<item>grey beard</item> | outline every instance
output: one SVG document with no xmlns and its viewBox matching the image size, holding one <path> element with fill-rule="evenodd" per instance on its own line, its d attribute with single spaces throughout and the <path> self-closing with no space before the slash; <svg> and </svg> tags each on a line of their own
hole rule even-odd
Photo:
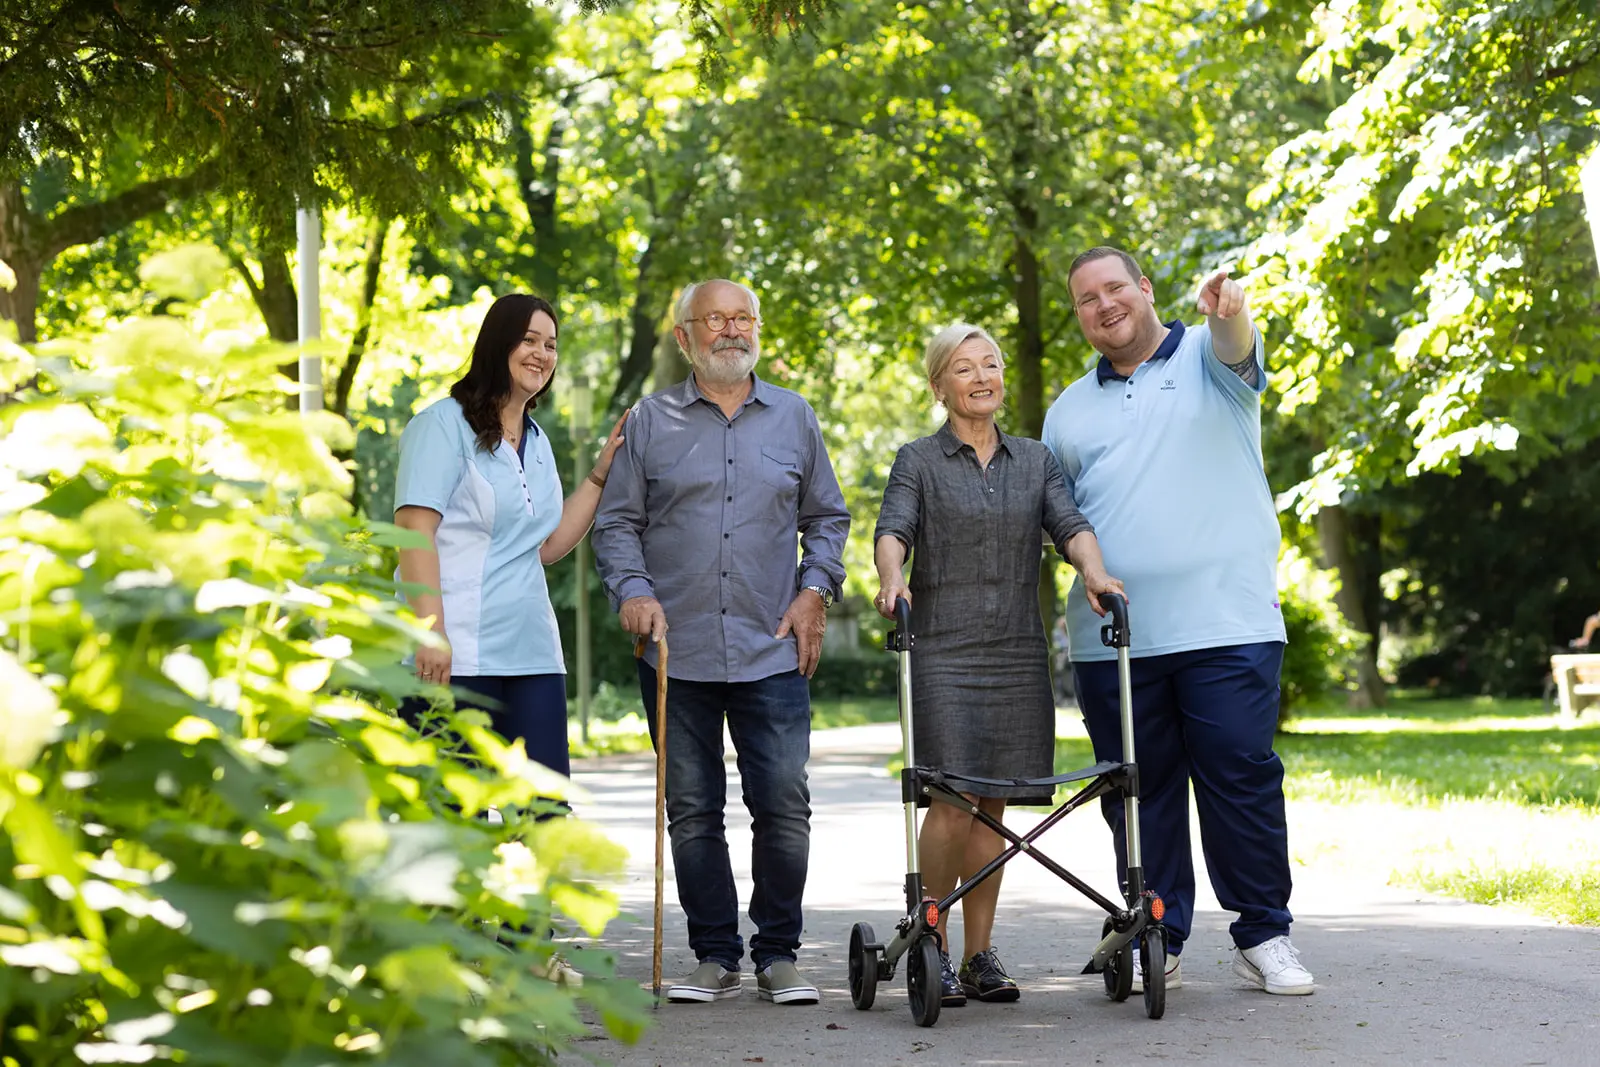
<svg viewBox="0 0 1600 1067">
<path fill-rule="evenodd" d="M 759 347 L 753 344 L 747 352 L 730 347 L 717 352 L 697 352 L 691 360 L 695 372 L 701 380 L 714 385 L 731 385 L 742 381 L 750 375 L 759 358 Z M 736 360 L 731 360 L 728 354 L 739 356 Z"/>
</svg>

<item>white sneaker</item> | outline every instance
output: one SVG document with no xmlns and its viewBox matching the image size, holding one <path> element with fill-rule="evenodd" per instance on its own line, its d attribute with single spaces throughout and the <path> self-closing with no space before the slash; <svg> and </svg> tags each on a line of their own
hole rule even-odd
<svg viewBox="0 0 1600 1067">
<path fill-rule="evenodd" d="M 1170 990 L 1182 987 L 1181 964 L 1181 956 L 1168 956 L 1166 960 L 1165 975 L 1165 989 Z M 1141 955 L 1136 949 L 1134 956 L 1133 980 L 1131 991 L 1135 994 L 1142 994 L 1144 987 Z"/>
<path fill-rule="evenodd" d="M 1249 949 L 1236 949 L 1232 969 L 1237 976 L 1270 994 L 1281 995 L 1308 995 L 1314 992 L 1314 976 L 1301 964 L 1296 950 L 1287 935 L 1279 935 Z"/>
</svg>

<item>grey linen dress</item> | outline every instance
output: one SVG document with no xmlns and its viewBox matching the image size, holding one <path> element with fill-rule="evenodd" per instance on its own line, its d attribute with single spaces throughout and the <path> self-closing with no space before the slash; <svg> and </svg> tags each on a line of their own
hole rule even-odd
<svg viewBox="0 0 1600 1067">
<path fill-rule="evenodd" d="M 1042 442 L 1002 434 L 987 470 L 980 468 L 974 448 L 961 442 L 948 421 L 938 432 L 905 445 L 898 452 L 886 486 L 873 540 L 891 534 L 907 546 L 912 566 L 909 583 L 915 641 L 912 658 L 915 763 L 921 766 L 985 778 L 1039 778 L 1053 774 L 1055 725 L 1045 635 L 1036 599 L 1042 528 L 1060 549 L 1073 535 L 1093 528 L 1076 507 L 1055 458 Z M 1029 803 L 1049 803 L 1052 791 L 1018 786 L 962 786 L 960 791 Z"/>
</svg>

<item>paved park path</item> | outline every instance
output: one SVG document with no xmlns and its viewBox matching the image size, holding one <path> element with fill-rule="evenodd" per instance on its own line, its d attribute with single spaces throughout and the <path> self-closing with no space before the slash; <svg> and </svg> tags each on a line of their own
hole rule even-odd
<svg viewBox="0 0 1600 1067">
<path fill-rule="evenodd" d="M 1001 957 L 1024 991 L 1020 1003 L 945 1009 L 934 1028 L 915 1027 L 907 1007 L 903 963 L 870 1012 L 855 1011 L 847 989 L 846 946 L 851 923 L 866 919 L 884 940 L 899 912 L 904 873 L 903 819 L 897 783 L 882 768 L 899 747 L 898 727 L 891 724 L 818 732 L 810 772 L 814 816 L 802 967 L 823 993 L 819 1006 L 775 1006 L 758 1000 L 747 962 L 743 997 L 707 1005 L 662 1005 L 642 1041 L 633 1047 L 606 1038 L 581 1044 L 582 1053 L 622 1065 L 987 1065 L 1172 1063 L 1318 1065 L 1323 1064 L 1600 1065 L 1600 931 L 1556 925 L 1515 912 L 1437 898 L 1311 867 L 1296 868 L 1294 940 L 1319 983 L 1311 997 L 1272 997 L 1244 985 L 1231 975 L 1228 917 L 1204 888 L 1183 962 L 1184 986 L 1169 993 L 1165 1019 L 1149 1021 L 1138 996 L 1119 1006 L 1105 998 L 1101 977 L 1079 975 L 1100 929 L 1100 912 L 1025 856 L 1008 865 L 994 940 Z M 604 826 L 631 854 L 626 879 L 616 886 L 625 914 L 610 925 L 601 944 L 617 953 L 620 973 L 649 984 L 653 842 L 653 756 L 582 761 L 573 777 L 589 793 L 578 812 Z M 1111 896 L 1115 894 L 1108 832 L 1096 811 L 1077 811 L 1042 839 L 1042 850 Z M 749 901 L 749 823 L 729 753 L 729 834 L 742 907 Z M 680 975 L 695 966 L 676 901 L 668 850 L 665 972 Z M 1037 822 L 1042 813 L 1016 812 L 1009 821 L 1020 827 Z"/>
</svg>

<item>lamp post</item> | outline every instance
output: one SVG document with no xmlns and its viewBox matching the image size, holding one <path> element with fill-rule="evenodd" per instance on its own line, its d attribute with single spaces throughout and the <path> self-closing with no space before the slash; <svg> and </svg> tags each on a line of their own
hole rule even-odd
<svg viewBox="0 0 1600 1067">
<path fill-rule="evenodd" d="M 586 745 L 589 740 L 589 724 L 591 689 L 591 659 L 589 613 L 587 590 L 589 542 L 586 536 L 577 543 L 575 555 L 575 615 L 578 703 L 581 737 Z M 587 376 L 580 370 L 572 378 L 572 429 L 574 460 L 573 485 L 580 486 L 587 475 L 586 464 L 590 442 L 593 392 Z"/>
<path fill-rule="evenodd" d="M 297 310 L 298 342 L 299 409 L 302 414 L 323 410 L 322 362 L 319 347 L 321 328 L 319 266 L 321 235 L 319 210 L 313 201 L 301 206 L 296 213 L 299 294 Z"/>
</svg>

